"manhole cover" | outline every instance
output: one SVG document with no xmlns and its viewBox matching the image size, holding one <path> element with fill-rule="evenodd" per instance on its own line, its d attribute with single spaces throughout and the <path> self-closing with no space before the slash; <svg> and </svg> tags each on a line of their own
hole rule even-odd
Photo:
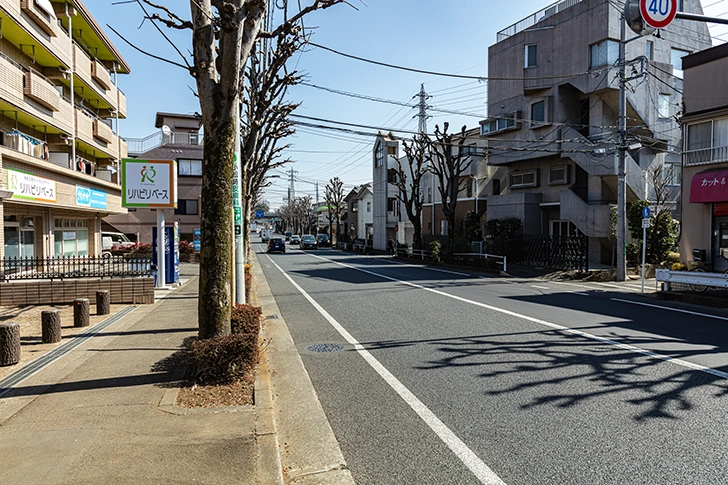
<svg viewBox="0 0 728 485">
<path fill-rule="evenodd" d="M 334 343 L 318 343 L 320 344 L 315 344 L 307 346 L 306 350 L 310 352 L 323 353 L 339 352 L 345 349 L 345 345 Z"/>
</svg>

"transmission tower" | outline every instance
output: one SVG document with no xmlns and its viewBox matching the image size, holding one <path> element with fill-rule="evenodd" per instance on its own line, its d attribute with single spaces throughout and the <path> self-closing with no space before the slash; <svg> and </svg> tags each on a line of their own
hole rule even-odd
<svg viewBox="0 0 728 485">
<path fill-rule="evenodd" d="M 416 115 L 419 119 L 419 132 L 423 134 L 427 132 L 427 118 L 428 120 L 427 109 L 431 107 L 427 104 L 427 100 L 431 97 L 425 93 L 424 84 L 421 84 L 421 88 L 419 94 L 414 97 L 419 97 L 419 111 L 418 115 Z"/>
<path fill-rule="evenodd" d="M 290 188 L 289 186 L 289 202 L 295 199 L 295 175 L 299 173 L 300 172 L 296 171 L 292 168 L 287 172 L 285 173 L 289 175 Z"/>
</svg>

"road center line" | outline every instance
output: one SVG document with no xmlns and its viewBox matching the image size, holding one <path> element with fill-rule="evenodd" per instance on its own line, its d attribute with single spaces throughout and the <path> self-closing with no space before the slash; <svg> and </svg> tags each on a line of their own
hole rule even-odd
<svg viewBox="0 0 728 485">
<path fill-rule="evenodd" d="M 637 353 L 653 358 L 716 376 L 728 380 L 728 373 L 683 360 L 674 358 L 644 349 L 574 329 L 526 315 L 454 295 L 414 283 L 398 279 L 319 256 L 314 256 L 325 261 L 405 285 L 424 290 L 459 301 L 535 323 L 561 331 L 593 340 L 619 348 Z M 613 298 L 611 300 L 650 306 L 685 313 L 719 319 L 728 320 L 728 318 L 671 308 Z"/>
<path fill-rule="evenodd" d="M 336 320 L 322 307 L 277 264 L 268 256 L 272 263 L 283 275 L 342 336 L 349 343 L 353 345 L 356 350 L 364 359 L 417 414 L 430 428 L 453 452 L 461 461 L 479 480 L 483 485 L 506 485 L 503 481 L 454 433 L 422 402 L 374 357 Z M 315 256 L 321 259 L 331 261 L 326 258 Z M 346 264 L 336 263 L 348 267 Z M 370 271 L 361 270 L 367 273 Z"/>
</svg>

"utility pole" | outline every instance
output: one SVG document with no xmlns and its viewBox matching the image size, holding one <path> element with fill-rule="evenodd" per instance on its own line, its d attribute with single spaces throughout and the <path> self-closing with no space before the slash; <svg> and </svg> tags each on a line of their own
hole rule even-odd
<svg viewBox="0 0 728 485">
<path fill-rule="evenodd" d="M 623 13 L 620 17 L 619 71 L 619 145 L 618 149 L 619 157 L 618 165 L 617 210 L 617 258 L 616 281 L 623 282 L 626 278 L 626 133 L 626 71 L 625 67 L 626 59 L 626 20 Z"/>
</svg>

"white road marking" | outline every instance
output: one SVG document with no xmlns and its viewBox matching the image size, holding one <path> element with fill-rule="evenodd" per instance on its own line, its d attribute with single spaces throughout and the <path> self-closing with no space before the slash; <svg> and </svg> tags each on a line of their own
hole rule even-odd
<svg viewBox="0 0 728 485">
<path fill-rule="evenodd" d="M 576 294 L 584 296 L 591 296 L 587 293 L 583 292 L 575 292 L 577 291 L 571 293 Z"/>
<path fill-rule="evenodd" d="M 531 285 L 531 287 L 538 289 L 548 290 L 549 288 L 547 287 L 535 285 Z"/>
<path fill-rule="evenodd" d="M 674 358 L 637 347 L 574 329 L 533 317 L 483 303 L 471 300 L 417 284 L 401 280 L 343 263 L 330 260 L 326 258 L 318 257 L 321 259 L 345 267 L 398 283 L 427 291 L 459 301 L 535 323 L 561 331 L 596 341 L 653 358 L 716 376 L 728 380 L 728 373 L 683 360 Z M 613 298 L 612 300 L 649 306 L 718 319 L 728 320 L 728 318 L 677 309 Z"/>
<path fill-rule="evenodd" d="M 643 306 L 644 306 L 682 313 L 709 318 L 726 321 L 728 321 L 728 317 L 721 316 L 687 310 L 668 307 L 659 305 L 616 298 L 611 298 L 611 300 Z"/>
<path fill-rule="evenodd" d="M 272 259 L 271 262 L 284 276 L 341 335 L 347 342 L 353 345 L 356 350 L 364 359 L 416 413 L 430 428 L 455 454 L 484 485 L 507 485 L 490 468 L 422 402 L 374 357 L 335 319 L 320 305 L 278 265 Z M 321 259 L 330 260 L 317 256 Z"/>
</svg>

